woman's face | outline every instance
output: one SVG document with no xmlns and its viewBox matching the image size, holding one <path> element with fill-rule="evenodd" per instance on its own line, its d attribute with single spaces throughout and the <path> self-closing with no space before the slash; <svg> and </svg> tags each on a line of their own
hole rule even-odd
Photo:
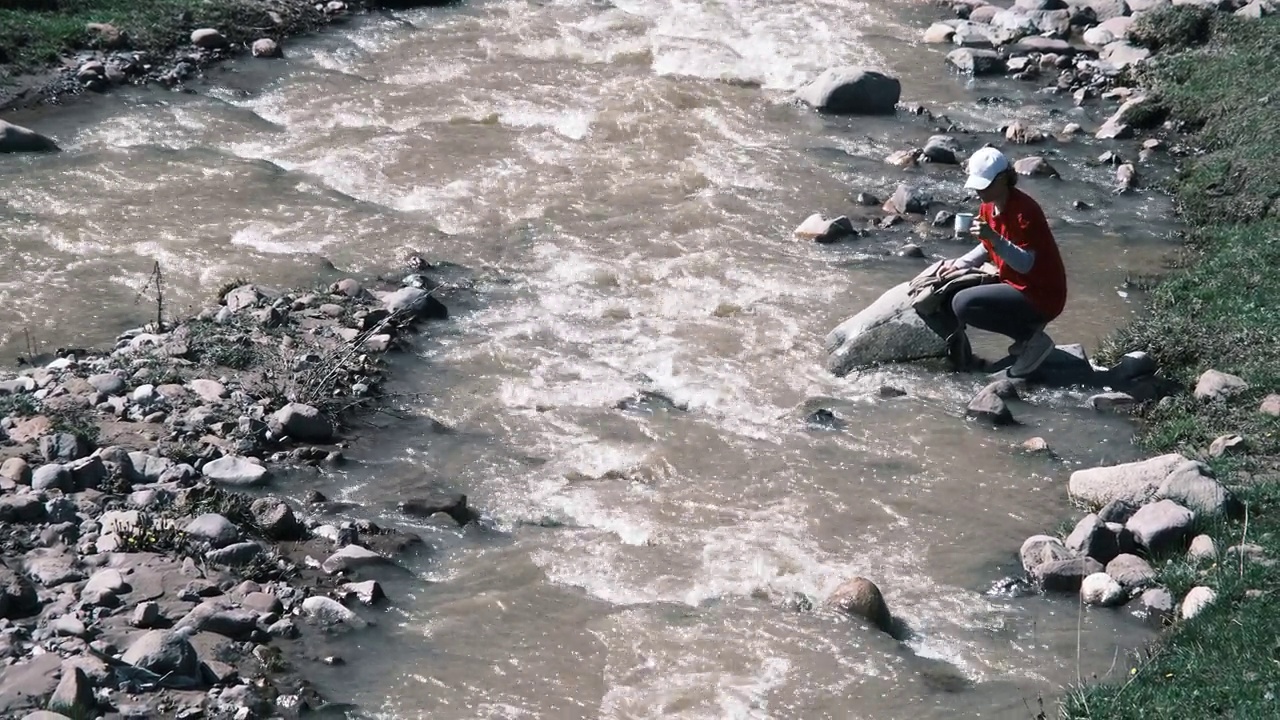
<svg viewBox="0 0 1280 720">
<path fill-rule="evenodd" d="M 982 202 L 987 203 L 998 202 L 1004 200 L 1008 194 L 1008 181 L 1006 173 L 999 173 L 987 188 L 977 191 L 978 195 Z"/>
</svg>

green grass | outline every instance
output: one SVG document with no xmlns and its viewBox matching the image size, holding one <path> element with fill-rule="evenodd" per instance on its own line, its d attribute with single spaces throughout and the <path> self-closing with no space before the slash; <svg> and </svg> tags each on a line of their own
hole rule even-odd
<svg viewBox="0 0 1280 720">
<path fill-rule="evenodd" d="M 232 43 L 242 43 L 266 36 L 276 36 L 290 29 L 318 21 L 321 14 L 309 6 L 249 0 L 0 0 L 0 62 L 9 62 L 17 71 L 31 71 L 54 63 L 65 53 L 93 47 L 94 39 L 86 29 L 87 23 L 110 23 L 127 35 L 129 48 L 151 52 L 163 52 L 188 43 L 192 29 L 215 27 Z M 278 26 L 268 14 L 269 9 L 281 14 L 283 24 Z"/>
<path fill-rule="evenodd" d="M 1177 269 L 1153 290 L 1148 314 L 1110 338 L 1105 355 L 1146 348 L 1160 363 L 1164 373 L 1191 388 L 1199 374 L 1211 368 L 1241 376 L 1250 383 L 1249 391 L 1222 403 L 1200 403 L 1185 393 L 1147 411 L 1139 442 L 1152 451 L 1202 452 L 1217 435 L 1240 432 L 1250 444 L 1249 454 L 1213 462 L 1219 478 L 1251 478 L 1248 485 L 1234 488 L 1248 508 L 1247 518 L 1209 523 L 1202 530 L 1214 537 L 1220 552 L 1244 539 L 1262 546 L 1269 557 L 1280 560 L 1280 476 L 1274 472 L 1280 453 L 1280 421 L 1257 412 L 1261 397 L 1280 390 L 1280 17 L 1251 22 L 1218 13 L 1201 29 L 1199 16 L 1185 11 L 1152 15 L 1141 32 L 1149 45 L 1182 48 L 1177 55 L 1164 55 L 1140 78 L 1189 134 L 1189 143 L 1202 151 L 1185 162 L 1170 188 L 1190 231 Z M 1067 720 L 1149 718 L 1275 718 L 1280 712 L 1280 567 L 1225 562 L 1201 568 L 1175 558 L 1159 565 L 1160 578 L 1179 600 L 1191 586 L 1206 585 L 1218 592 L 1218 601 L 1191 621 L 1178 622 L 1142 657 L 1134 658 L 1126 680 L 1074 689 L 1063 702 L 1062 715 Z"/>
</svg>

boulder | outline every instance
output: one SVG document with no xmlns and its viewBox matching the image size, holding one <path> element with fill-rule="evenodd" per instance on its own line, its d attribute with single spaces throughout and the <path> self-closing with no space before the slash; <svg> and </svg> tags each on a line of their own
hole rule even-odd
<svg viewBox="0 0 1280 720">
<path fill-rule="evenodd" d="M 203 49 L 219 49 L 228 47 L 229 43 L 223 35 L 215 29 L 208 28 L 193 30 L 190 39 L 192 44 Z"/>
<path fill-rule="evenodd" d="M 416 498 L 404 501 L 399 504 L 398 509 L 404 514 L 417 517 L 430 517 L 436 514 L 446 514 L 460 526 L 464 526 L 478 519 L 478 514 L 467 505 L 467 495 L 460 493 L 449 493 L 441 492 L 421 498 Z"/>
<path fill-rule="evenodd" d="M 50 698 L 48 707 L 63 713 L 68 713 L 74 717 L 92 717 L 97 704 L 93 686 L 85 672 L 81 668 L 72 666 L 63 669 L 62 677 L 53 694 Z"/>
<path fill-rule="evenodd" d="M 27 494 L 25 495 L 7 495 L 0 498 L 0 521 L 11 523 L 23 523 L 38 522 L 44 519 L 46 510 L 44 505 L 35 494 Z"/>
<path fill-rule="evenodd" d="M 1100 54 L 1100 61 L 1122 70 L 1146 60 L 1150 57 L 1151 51 L 1145 48 L 1137 47 L 1126 41 L 1121 40 L 1105 45 Z"/>
<path fill-rule="evenodd" d="M 135 639 L 121 659 L 128 664 L 162 675 L 171 673 L 179 678 L 194 679 L 200 678 L 200 671 L 197 653 L 185 636 L 177 632 L 162 630 L 152 630 Z"/>
<path fill-rule="evenodd" d="M 159 623 L 161 616 L 158 604 L 150 601 L 145 601 L 136 606 L 130 618 L 130 624 L 134 627 L 142 629 L 152 629 Z"/>
<path fill-rule="evenodd" d="M 1101 563 L 1107 563 L 1119 553 L 1118 538 L 1096 514 L 1088 514 L 1080 521 L 1066 540 L 1065 545 L 1073 553 L 1094 558 Z"/>
<path fill-rule="evenodd" d="M 1105 572 L 1092 573 L 1081 581 L 1081 599 L 1085 604 L 1095 606 L 1110 607 L 1122 604 L 1127 598 L 1125 591 L 1118 582 Z"/>
<path fill-rule="evenodd" d="M 1142 592 L 1139 598 L 1139 603 L 1143 611 L 1151 615 L 1162 616 L 1171 614 L 1174 606 L 1173 595 L 1165 588 L 1151 588 Z"/>
<path fill-rule="evenodd" d="M 79 436 L 71 433 L 57 433 L 41 437 L 39 444 L 41 454 L 46 462 L 60 462 L 65 463 L 80 459 L 88 455 L 93 449 L 88 442 Z"/>
<path fill-rule="evenodd" d="M 349 593 L 355 597 L 361 604 L 371 606 L 386 598 L 384 591 L 377 581 L 370 580 L 362 582 L 346 583 L 339 588 L 345 593 Z"/>
<path fill-rule="evenodd" d="M 239 528 L 224 516 L 216 513 L 206 513 L 191 521 L 184 530 L 187 534 L 197 539 L 206 541 L 216 548 L 220 548 L 237 541 L 240 536 Z"/>
<path fill-rule="evenodd" d="M 1021 40 L 1007 48 L 1007 52 L 1014 55 L 1051 54 L 1056 56 L 1069 58 L 1075 56 L 1078 52 L 1077 48 L 1065 40 L 1038 36 L 1033 36 Z"/>
<path fill-rule="evenodd" d="M 308 616 L 330 625 L 339 624 L 339 623 L 357 626 L 362 625 L 357 615 L 333 599 L 320 596 L 313 596 L 305 599 L 302 604 L 302 609 Z"/>
<path fill-rule="evenodd" d="M 1131 20 L 1129 16 L 1131 12 L 1130 4 L 1124 0 L 1066 0 L 1070 5 L 1083 5 L 1091 9 L 1097 21 L 1104 24 L 1115 19 Z"/>
<path fill-rule="evenodd" d="M 970 13 L 968 18 L 971 22 L 989 25 L 997 13 L 1001 12 L 1001 8 L 989 4 L 985 4 L 973 9 Z"/>
<path fill-rule="evenodd" d="M 235 288 L 225 293 L 222 299 L 227 309 L 232 313 L 236 313 L 244 309 L 255 307 L 266 298 L 255 286 L 251 284 Z"/>
<path fill-rule="evenodd" d="M 1125 523 L 1133 514 L 1137 510 L 1137 506 L 1123 500 L 1112 500 L 1105 505 L 1097 514 L 1100 520 L 1106 523 Z"/>
<path fill-rule="evenodd" d="M 247 640 L 257 627 L 258 613 L 228 606 L 223 601 L 213 600 L 206 600 L 194 608 L 176 624 L 176 628 L 188 628 L 200 632 L 209 632 L 236 640 Z"/>
<path fill-rule="evenodd" d="M 901 94 L 901 85 L 898 79 L 868 68 L 848 66 L 829 69 L 796 92 L 796 98 L 822 112 L 843 115 L 854 114 L 863 115 L 890 114 L 894 113 Z"/>
<path fill-rule="evenodd" d="M 951 135 L 934 135 L 927 141 L 923 150 L 923 157 L 927 162 L 943 164 L 959 164 L 959 155 L 962 151 L 959 141 Z"/>
<path fill-rule="evenodd" d="M 1020 159 L 1014 162 L 1014 170 L 1020 175 L 1027 176 L 1048 177 L 1061 178 L 1060 174 L 1044 157 L 1038 156 L 1033 156 Z"/>
<path fill-rule="evenodd" d="M 0 153 L 55 152 L 60 149 L 53 140 L 29 129 L 0 120 Z"/>
<path fill-rule="evenodd" d="M 1254 0 L 1243 7 L 1235 11 L 1235 16 L 1247 19 L 1260 19 L 1271 15 L 1276 12 L 1276 7 L 1262 0 Z"/>
<path fill-rule="evenodd" d="M 1194 394 L 1197 399 L 1203 401 L 1221 401 L 1247 390 L 1249 386 L 1247 382 L 1237 376 L 1210 369 L 1199 377 L 1195 389 Z"/>
<path fill-rule="evenodd" d="M 120 49 L 128 46 L 129 42 L 128 36 L 114 25 L 106 23 L 87 23 L 85 29 L 88 34 L 97 45 L 105 49 Z"/>
<path fill-rule="evenodd" d="M 1106 573 L 1122 586 L 1127 589 L 1142 587 L 1149 584 L 1155 580 L 1156 574 L 1154 570 L 1147 561 L 1136 555 L 1127 553 L 1118 555 L 1106 564 Z"/>
<path fill-rule="evenodd" d="M 262 530 L 266 537 L 273 540 L 286 541 L 299 540 L 305 537 L 306 533 L 305 529 L 297 519 L 288 503 L 277 497 L 265 497 L 257 500 L 251 505 L 251 511 L 257 524 Z"/>
<path fill-rule="evenodd" d="M 263 552 L 262 546 L 252 541 L 229 544 L 221 549 L 211 550 L 205 554 L 205 560 L 211 564 L 238 567 L 246 565 L 257 559 Z"/>
<path fill-rule="evenodd" d="M 15 457 L 5 460 L 0 466 L 0 477 L 11 481 L 20 485 L 30 485 L 32 480 L 32 472 L 28 463 L 22 458 Z"/>
<path fill-rule="evenodd" d="M 833 242 L 854 233 L 854 227 L 848 217 L 842 216 L 831 218 L 827 218 L 821 214 L 812 214 L 794 232 L 795 238 L 823 243 Z"/>
<path fill-rule="evenodd" d="M 32 489 L 36 491 L 57 489 L 67 493 L 74 492 L 74 480 L 70 471 L 64 464 L 52 463 L 37 468 L 32 474 L 31 485 Z"/>
<path fill-rule="evenodd" d="M 297 402 L 287 404 L 272 415 L 270 426 L 275 435 L 282 435 L 303 442 L 327 442 L 332 439 L 334 430 L 332 423 L 315 407 Z"/>
<path fill-rule="evenodd" d="M 1225 513 L 1234 514 L 1239 504 L 1237 499 L 1222 485 L 1215 479 L 1205 474 L 1206 467 L 1199 463 L 1188 461 L 1175 468 L 1165 479 L 1157 490 L 1156 497 L 1171 500 L 1190 509 L 1200 515 L 1214 516 Z"/>
<path fill-rule="evenodd" d="M 997 51 L 965 47 L 950 52 L 947 56 L 947 62 L 962 72 L 975 77 L 1002 74 L 1008 69 L 1005 60 Z"/>
<path fill-rule="evenodd" d="M 1193 538 L 1188 549 L 1188 558 L 1194 561 L 1216 560 L 1217 556 L 1216 544 L 1211 536 L 1201 534 Z"/>
<path fill-rule="evenodd" d="M 16 618 L 29 616 L 40 609 L 41 603 L 34 587 L 27 578 L 11 569 L 7 565 L 0 564 L 0 618 Z"/>
<path fill-rule="evenodd" d="M 909 283 L 902 283 L 890 289 L 869 306 L 831 331 L 825 339 L 826 364 L 829 371 L 839 376 L 843 376 L 854 370 L 886 363 L 900 362 L 945 356 L 947 349 L 944 339 L 923 320 L 913 307 Z"/>
<path fill-rule="evenodd" d="M 1044 591 L 1075 592 L 1080 590 L 1083 579 L 1095 573 L 1103 572 L 1103 566 L 1096 559 L 1085 557 L 1074 557 L 1066 559 L 1053 561 L 1041 564 L 1032 573 L 1032 577 Z"/>
<path fill-rule="evenodd" d="M 205 464 L 202 470 L 203 476 L 216 483 L 236 487 L 256 486 L 265 483 L 269 478 L 269 471 L 261 465 L 252 462 L 246 458 L 234 456 L 225 456 Z"/>
<path fill-rule="evenodd" d="M 262 38 L 255 41 L 251 47 L 251 53 L 253 57 L 262 58 L 276 58 L 281 57 L 282 53 L 278 42 L 269 38 Z"/>
<path fill-rule="evenodd" d="M 1147 550 L 1153 555 L 1159 555 L 1171 550 L 1184 541 L 1196 517 L 1192 511 L 1171 500 L 1161 500 L 1142 507 L 1126 522 L 1126 527 L 1134 536 L 1139 545 Z"/>
<path fill-rule="evenodd" d="M 1168 454 L 1143 461 L 1112 466 L 1085 469 L 1072 473 L 1069 480 L 1069 495 L 1073 499 L 1094 507 L 1102 507 L 1117 499 L 1131 505 L 1138 506 L 1153 497 L 1170 472 L 1187 461 L 1179 454 Z"/>
<path fill-rule="evenodd" d="M 274 595 L 259 591 L 247 593 L 241 601 L 241 605 L 245 608 L 256 612 L 260 614 L 281 614 L 284 610 L 282 602 Z"/>
<path fill-rule="evenodd" d="M 957 30 L 950 25 L 943 23 L 933 23 L 930 27 L 925 30 L 923 36 L 923 42 L 930 44 L 947 44 L 951 42 Z"/>
<path fill-rule="evenodd" d="M 346 545 L 337 551 L 322 563 L 323 571 L 331 575 L 343 572 L 351 572 L 358 569 L 377 566 L 390 565 L 391 561 L 387 558 L 369 549 L 356 545 Z"/>
<path fill-rule="evenodd" d="M 1181 617 L 1185 620 L 1189 620 L 1199 614 L 1217 599 L 1217 594 L 1213 589 L 1203 586 L 1192 587 L 1184 598 L 1180 608 Z"/>
<path fill-rule="evenodd" d="M 126 594 L 132 589 L 119 571 L 111 568 L 106 568 L 98 571 L 91 576 L 82 591 L 82 598 L 98 605 L 99 603 L 94 600 L 108 594 L 119 596 Z"/>
<path fill-rule="evenodd" d="M 1072 554 L 1062 542 L 1055 537 L 1044 535 L 1037 535 L 1029 538 L 1023 543 L 1020 549 L 1020 557 L 1023 569 L 1030 575 L 1034 576 L 1037 568 L 1047 563 L 1071 558 Z"/>
<path fill-rule="evenodd" d="M 1000 11 L 993 15 L 990 23 L 992 41 L 998 45 L 1003 45 L 1013 43 L 1027 36 L 1038 34 L 1041 30 L 1035 18 L 1029 13 L 1015 9 Z"/>
<path fill-rule="evenodd" d="M 996 425 L 1009 425 L 1015 422 L 1012 414 L 1004 400 L 994 393 L 984 390 L 976 395 L 967 406 L 966 413 L 968 417 Z"/>
<path fill-rule="evenodd" d="M 1163 114 L 1155 104 L 1156 100 L 1143 96 L 1137 96 L 1125 101 L 1112 116 L 1105 121 L 1095 135 L 1100 139 L 1128 139 L 1133 137 L 1136 129 L 1144 129 L 1162 121 Z"/>
<path fill-rule="evenodd" d="M 383 300 L 386 311 L 394 315 L 406 316 L 412 319 L 445 319 L 448 314 L 447 308 L 427 291 L 414 287 L 405 287 L 386 295 Z"/>
<path fill-rule="evenodd" d="M 968 48 L 991 49 L 993 45 L 988 26 L 974 22 L 959 22 L 954 28 L 951 43 L 957 46 Z"/>
<path fill-rule="evenodd" d="M 110 477 L 111 473 L 100 457 L 94 456 L 78 460 L 68 465 L 67 469 L 71 474 L 74 487 L 77 491 L 89 489 L 96 489 L 106 480 Z"/>
<path fill-rule="evenodd" d="M 929 194 L 919 187 L 903 183 L 898 185 L 893 195 L 886 202 L 883 207 L 885 213 L 908 214 L 922 214 L 927 212 L 929 206 L 932 202 L 932 198 Z"/>
<path fill-rule="evenodd" d="M 864 619 L 875 627 L 887 633 L 892 633 L 893 629 L 892 617 L 880 589 L 869 579 L 862 577 L 855 577 L 839 585 L 826 600 L 827 605 L 847 615 Z"/>
</svg>

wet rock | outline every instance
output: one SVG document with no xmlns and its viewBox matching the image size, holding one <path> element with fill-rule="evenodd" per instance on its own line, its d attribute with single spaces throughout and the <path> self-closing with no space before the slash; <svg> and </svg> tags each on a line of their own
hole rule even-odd
<svg viewBox="0 0 1280 720">
<path fill-rule="evenodd" d="M 827 218 L 821 214 L 812 214 L 793 232 L 796 238 L 823 243 L 832 242 L 855 233 L 855 229 L 847 216 L 841 216 L 834 218 Z"/>
<path fill-rule="evenodd" d="M 1045 591 L 1068 592 L 1076 592 L 1080 590 L 1083 579 L 1094 573 L 1103 572 L 1103 565 L 1093 558 L 1083 557 L 1074 557 L 1066 559 L 1053 561 L 1044 563 L 1036 567 L 1032 573 L 1032 577 Z"/>
<path fill-rule="evenodd" d="M 893 152 L 885 158 L 885 163 L 892 166 L 902 169 L 909 169 L 917 166 L 919 159 L 922 155 L 921 151 L 913 149 L 907 149 Z"/>
<path fill-rule="evenodd" d="M 125 662 L 160 675 L 171 673 L 179 678 L 200 679 L 199 661 L 196 651 L 184 635 L 178 632 L 163 630 L 152 630 L 134 640 L 121 659 Z"/>
<path fill-rule="evenodd" d="M 262 58 L 276 58 L 281 57 L 282 53 L 279 45 L 275 40 L 268 38 L 262 38 L 254 42 L 251 47 L 251 53 L 253 57 Z"/>
<path fill-rule="evenodd" d="M 1130 530 L 1139 544 L 1154 555 L 1159 555 L 1172 549 L 1184 541 L 1194 520 L 1194 512 L 1170 500 L 1161 500 L 1140 508 L 1126 524 L 1126 528 Z"/>
<path fill-rule="evenodd" d="M 1074 553 L 1091 557 L 1104 564 L 1110 561 L 1119 553 L 1118 538 L 1096 514 L 1088 514 L 1080 521 L 1065 541 L 1066 547 Z"/>
<path fill-rule="evenodd" d="M 355 613 L 331 598 L 320 596 L 313 596 L 305 599 L 302 603 L 302 609 L 308 616 L 316 619 L 327 625 L 344 624 L 359 626 L 363 624 Z"/>
<path fill-rule="evenodd" d="M 934 135 L 927 141 L 923 150 L 924 159 L 932 163 L 959 165 L 959 156 L 962 151 L 961 145 L 955 137 L 948 135 Z"/>
<path fill-rule="evenodd" d="M 1121 357 L 1117 364 L 1108 371 L 1111 376 L 1120 380 L 1127 381 L 1154 374 L 1158 369 L 1156 362 L 1147 352 L 1136 351 L 1128 353 Z"/>
<path fill-rule="evenodd" d="M 265 497 L 257 500 L 251 505 L 251 510 L 256 522 L 267 538 L 274 540 L 288 541 L 301 539 L 305 537 L 305 529 L 297 519 L 288 503 L 277 497 Z"/>
<path fill-rule="evenodd" d="M 1155 581 L 1156 574 L 1151 565 L 1145 560 L 1133 554 L 1120 554 L 1106 564 L 1106 573 L 1122 586 L 1127 589 L 1142 587 Z"/>
<path fill-rule="evenodd" d="M 0 478 L 9 480 L 19 485 L 30 485 L 32 480 L 32 472 L 27 462 L 21 458 L 14 457 L 6 460 L 0 466 Z"/>
<path fill-rule="evenodd" d="M 1116 168 L 1115 179 L 1117 191 L 1124 192 L 1132 189 L 1137 186 L 1138 176 L 1135 166 L 1130 163 L 1125 163 Z"/>
<path fill-rule="evenodd" d="M 924 250 L 920 246 L 913 244 L 908 244 L 900 248 L 898 252 L 899 256 L 904 258 L 921 259 L 926 257 Z"/>
<path fill-rule="evenodd" d="M 130 618 L 130 624 L 137 628 L 144 629 L 150 629 L 156 627 L 161 618 L 161 614 L 158 604 L 150 601 L 139 603 L 135 608 Z"/>
<path fill-rule="evenodd" d="M 1217 551 L 1215 542 L 1210 536 L 1202 534 L 1193 538 L 1188 549 L 1188 558 L 1194 561 L 1215 560 L 1217 556 Z"/>
<path fill-rule="evenodd" d="M 947 44 L 951 42 L 956 33 L 956 29 L 951 25 L 943 23 L 934 23 L 924 31 L 922 41 L 928 44 Z"/>
<path fill-rule="evenodd" d="M 280 599 L 273 595 L 263 592 L 253 592 L 244 596 L 240 604 L 247 609 L 262 614 L 279 614 L 283 612 L 284 608 Z"/>
<path fill-rule="evenodd" d="M 990 24 L 992 41 L 999 46 L 1013 43 L 1025 37 L 1039 33 L 1040 29 L 1035 18 L 1026 12 L 1016 9 L 1011 9 L 997 12 L 992 18 Z"/>
<path fill-rule="evenodd" d="M 1020 175 L 1026 176 L 1047 177 L 1060 177 L 1059 172 L 1044 158 L 1040 156 L 1032 156 L 1015 161 L 1014 166 L 1015 171 Z"/>
<path fill-rule="evenodd" d="M 447 515 L 455 521 L 458 525 L 462 526 L 477 520 L 477 514 L 467 506 L 467 495 L 460 493 L 440 493 L 423 498 L 410 499 L 399 504 L 399 510 L 404 514 L 417 517 L 430 517 L 438 513 Z"/>
<path fill-rule="evenodd" d="M 1061 541 L 1054 537 L 1045 535 L 1037 535 L 1029 538 L 1023 543 L 1020 549 L 1020 557 L 1023 569 L 1030 575 L 1034 576 L 1037 568 L 1047 563 L 1068 559 L 1073 555 Z"/>
<path fill-rule="evenodd" d="M 1005 401 L 994 393 L 984 390 L 976 395 L 967 406 L 967 415 L 972 418 L 996 425 L 1008 425 L 1014 423 L 1014 418 Z"/>
<path fill-rule="evenodd" d="M 204 476 L 215 483 L 235 487 L 246 487 L 264 484 L 269 478 L 269 471 L 262 466 L 253 462 L 246 458 L 235 456 L 225 456 L 204 464 L 202 471 Z"/>
<path fill-rule="evenodd" d="M 1194 393 L 1197 399 L 1203 401 L 1221 401 L 1247 390 L 1249 386 L 1242 378 L 1212 369 L 1205 372 L 1199 377 Z"/>
<path fill-rule="evenodd" d="M 383 300 L 385 309 L 393 315 L 405 316 L 415 319 L 445 319 L 448 314 L 447 308 L 427 291 L 413 287 L 405 287 L 388 294 Z"/>
<path fill-rule="evenodd" d="M 190 628 L 196 631 L 213 633 L 236 640 L 248 639 L 257 627 L 258 614 L 250 611 L 227 606 L 220 600 L 206 600 L 192 610 L 176 624 L 176 628 Z"/>
<path fill-rule="evenodd" d="M 796 92 L 796 99 L 822 112 L 843 115 L 854 114 L 865 115 L 894 113 L 901 94 L 901 84 L 897 79 L 877 71 L 861 67 L 848 66 L 829 69 Z"/>
<path fill-rule="evenodd" d="M 241 535 L 236 525 L 220 514 L 212 513 L 206 513 L 191 521 L 185 528 L 185 532 L 192 537 L 209 542 L 215 548 L 223 547 L 238 540 Z"/>
<path fill-rule="evenodd" d="M 928 207 L 932 202 L 931 196 L 921 188 L 906 184 L 899 184 L 894 193 L 884 205 L 883 208 L 886 213 L 909 214 L 921 214 L 927 212 Z"/>
<path fill-rule="evenodd" d="M 827 599 L 827 605 L 847 615 L 864 619 L 875 627 L 887 633 L 892 633 L 892 617 L 879 588 L 869 579 L 862 577 L 855 577 L 841 584 Z"/>
<path fill-rule="evenodd" d="M 1018 447 L 1024 452 L 1034 454 L 1050 454 L 1052 451 L 1047 441 L 1041 437 L 1033 437 L 1021 443 Z"/>
<path fill-rule="evenodd" d="M 909 283 L 903 283 L 889 290 L 871 305 L 835 328 L 826 336 L 827 369 L 840 377 L 853 370 L 890 362 L 899 362 L 945 356 L 947 348 L 942 337 L 928 326 L 913 307 Z"/>
<path fill-rule="evenodd" d="M 1022 144 L 1034 144 L 1043 142 L 1047 137 L 1041 132 L 1032 128 L 1020 120 L 1016 120 L 1004 129 L 1006 139 L 1013 143 Z"/>
<path fill-rule="evenodd" d="M 948 63 L 963 73 L 976 77 L 1001 74 L 1005 72 L 1007 68 L 1005 59 L 997 51 L 974 48 L 960 48 L 949 53 L 946 59 Z"/>
<path fill-rule="evenodd" d="M 370 606 L 374 605 L 381 601 L 386 599 L 386 595 L 378 582 L 371 580 L 362 582 L 346 583 L 339 588 L 342 592 L 351 594 L 362 604 Z"/>
<path fill-rule="evenodd" d="M 0 153 L 56 152 L 60 149 L 53 140 L 29 129 L 0 120 Z M 0 392 L 0 395 L 8 393 Z"/>
<path fill-rule="evenodd" d="M 873 207 L 882 205 L 882 202 L 875 196 L 864 192 L 858 194 L 855 199 L 855 202 L 859 205 L 865 207 Z"/>
<path fill-rule="evenodd" d="M 1180 465 L 1170 472 L 1156 492 L 1156 498 L 1173 500 L 1198 514 L 1211 516 L 1225 513 L 1234 514 L 1239 505 L 1238 500 L 1223 486 L 1215 479 L 1207 475 L 1207 467 L 1197 462 L 1188 461 Z"/>
<path fill-rule="evenodd" d="M 1118 582 L 1105 572 L 1092 573 L 1081 581 L 1081 599 L 1087 605 L 1106 607 L 1110 607 L 1122 604 L 1127 598 L 1125 591 Z"/>
<path fill-rule="evenodd" d="M 227 47 L 229 44 L 225 37 L 215 29 L 206 28 L 194 30 L 191 34 L 191 43 L 196 46 L 203 49 L 219 49 Z"/>
<path fill-rule="evenodd" d="M 322 569 L 326 574 L 349 573 L 364 568 L 388 565 L 392 564 L 388 558 L 358 545 L 346 545 L 340 549 L 323 562 Z"/>
<path fill-rule="evenodd" d="M 1132 505 L 1139 506 L 1154 495 L 1170 472 L 1185 462 L 1186 458 L 1177 454 L 1168 454 L 1144 461 L 1082 470 L 1072 473 L 1069 480 L 1069 494 L 1073 499 L 1095 507 L 1103 506 L 1115 500 L 1119 500 Z"/>
<path fill-rule="evenodd" d="M 31 488 L 38 491 L 57 489 L 69 493 L 74 490 L 74 483 L 73 478 L 69 470 L 65 465 L 55 463 L 39 467 L 32 473 Z"/>
<path fill-rule="evenodd" d="M 1203 586 L 1198 586 L 1191 589 L 1184 598 L 1180 610 L 1181 617 L 1185 620 L 1192 619 L 1217 600 L 1217 594 L 1213 589 Z"/>
<path fill-rule="evenodd" d="M 1137 404 L 1135 398 L 1124 392 L 1107 392 L 1091 396 L 1087 401 L 1090 407 L 1100 412 L 1129 410 Z"/>
</svg>

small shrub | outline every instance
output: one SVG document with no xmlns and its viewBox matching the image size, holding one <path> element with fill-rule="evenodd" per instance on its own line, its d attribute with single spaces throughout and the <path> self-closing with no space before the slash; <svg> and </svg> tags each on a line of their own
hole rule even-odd
<svg viewBox="0 0 1280 720">
<path fill-rule="evenodd" d="M 1202 44 L 1208 40 L 1211 31 L 1214 12 L 1203 8 L 1191 6 L 1175 6 L 1152 11 L 1139 16 L 1130 26 L 1129 37 L 1134 44 L 1155 51 L 1172 51 Z"/>
<path fill-rule="evenodd" d="M 23 394 L 15 394 L 0 397 L 0 418 L 11 416 L 22 418 L 38 414 L 39 408 L 37 401 L 29 395 Z"/>
</svg>

